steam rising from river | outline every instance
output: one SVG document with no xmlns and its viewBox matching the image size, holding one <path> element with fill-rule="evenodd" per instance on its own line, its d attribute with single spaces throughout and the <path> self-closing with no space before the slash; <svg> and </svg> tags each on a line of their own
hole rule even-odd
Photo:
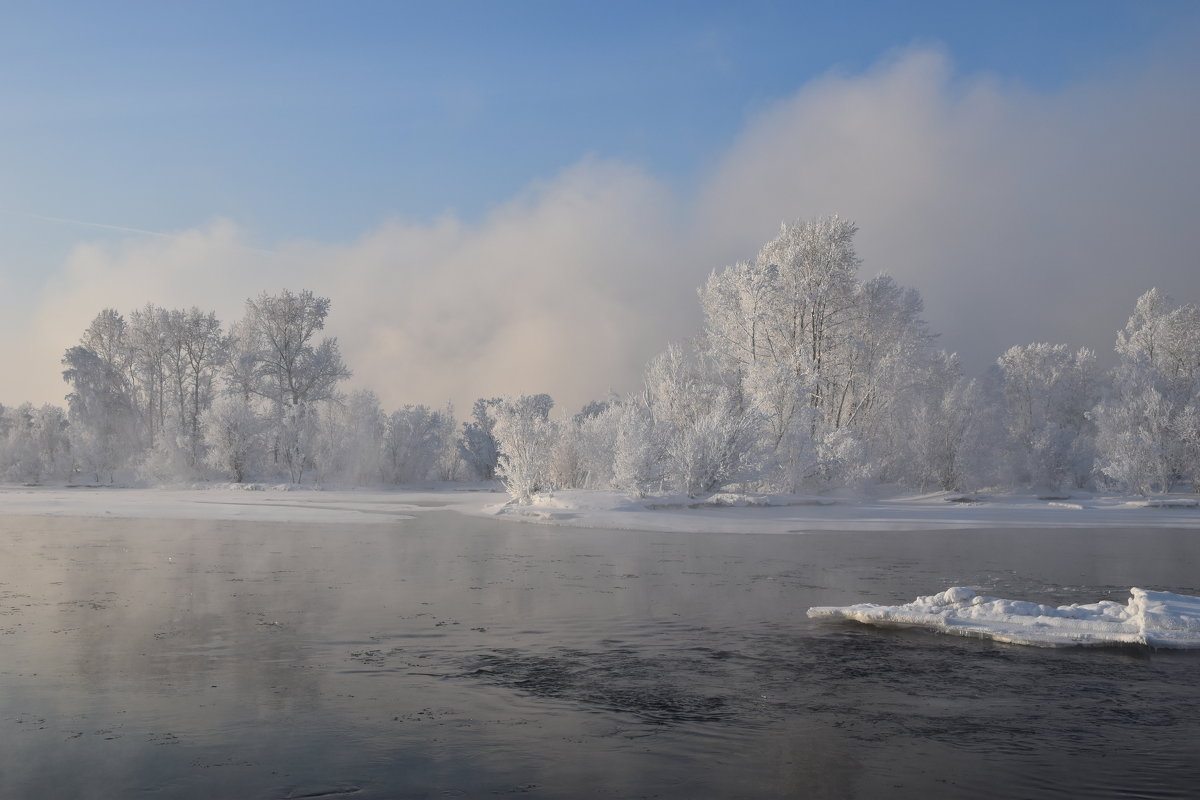
<svg viewBox="0 0 1200 800">
<path fill-rule="evenodd" d="M 77 246 L 42 294 L 6 323 L 0 357 L 8 367 L 2 402 L 62 400 L 59 359 L 101 307 L 131 310 L 147 303 L 213 309 L 227 324 L 240 316 L 244 298 L 285 287 L 308 288 L 334 299 L 329 331 L 339 337 L 358 386 L 374 388 L 388 408 L 409 402 L 469 404 L 477 396 L 548 391 L 568 410 L 594 397 L 635 388 L 645 361 L 668 342 L 693 335 L 700 321 L 694 290 L 710 271 L 749 256 L 786 220 L 836 212 L 860 223 L 859 250 L 867 274 L 885 271 L 923 292 L 932 329 L 943 332 L 942 346 L 962 353 L 969 368 L 978 370 L 1011 344 L 1043 339 L 1107 351 L 1138 295 L 1153 284 L 1185 301 L 1200 298 L 1200 227 L 1193 224 L 1200 173 L 1191 134 L 1200 124 L 1195 55 L 1177 54 L 1133 71 L 1039 95 L 986 76 L 958 76 L 945 53 L 916 48 L 886 60 L 866 74 L 825 76 L 751 120 L 693 192 L 673 187 L 634 165 L 588 157 L 504 203 L 480 220 L 388 221 L 349 243 L 285 242 L 268 251 L 251 246 L 253 234 L 224 219 L 165 236 Z"/>
</svg>

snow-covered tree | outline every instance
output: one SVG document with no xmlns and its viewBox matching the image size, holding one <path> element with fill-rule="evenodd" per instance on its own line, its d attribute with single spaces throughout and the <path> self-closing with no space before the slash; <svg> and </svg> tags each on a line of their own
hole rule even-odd
<svg viewBox="0 0 1200 800">
<path fill-rule="evenodd" d="M 345 403 L 337 407 L 344 417 L 343 440 L 344 461 L 343 480 L 352 485 L 367 486 L 378 485 L 383 479 L 381 442 L 384 435 L 386 421 L 380 402 L 375 393 L 368 390 L 359 390 L 350 394 Z"/>
<path fill-rule="evenodd" d="M 171 336 L 170 313 L 163 309 L 148 303 L 143 309 L 134 311 L 129 315 L 128 334 L 128 346 L 133 363 L 133 385 L 135 401 L 140 408 L 145 431 L 145 440 L 147 447 L 154 448 L 167 426 L 167 413 L 169 409 L 169 375 Z"/>
<path fill-rule="evenodd" d="M 628 400 L 612 412 L 616 417 L 616 435 L 613 440 L 611 487 L 624 492 L 635 498 L 640 498 L 663 486 L 664 480 L 663 474 L 666 457 L 645 395 Z"/>
<path fill-rule="evenodd" d="M 226 349 L 228 341 L 214 312 L 205 313 L 194 306 L 186 311 L 173 311 L 170 315 L 171 334 L 182 357 L 177 368 L 180 372 L 177 382 L 180 392 L 179 402 L 181 411 L 180 426 L 187 443 L 189 463 L 194 466 L 203 461 L 204 453 L 201 418 L 213 401 L 215 380 L 227 357 Z"/>
<path fill-rule="evenodd" d="M 705 346 L 723 373 L 740 375 L 765 368 L 770 378 L 753 380 L 754 388 L 772 387 L 769 397 L 750 397 L 771 420 L 770 427 L 779 443 L 797 411 L 806 406 L 826 409 L 839 397 L 838 375 L 841 365 L 835 354 L 853 317 L 859 260 L 852 245 L 857 226 L 834 216 L 813 221 L 782 225 L 778 236 L 762 248 L 754 262 L 742 262 L 713 275 L 699 292 L 705 317 Z"/>
<path fill-rule="evenodd" d="M 1172 426 L 1179 445 L 1179 461 L 1182 477 L 1188 479 L 1193 491 L 1200 492 L 1200 398 L 1197 398 L 1183 408 L 1172 421 Z"/>
<path fill-rule="evenodd" d="M 141 448 L 139 408 L 136 401 L 134 380 L 135 358 L 128 339 L 125 319 L 113 309 L 105 309 L 93 320 L 78 346 L 68 349 L 62 361 L 64 380 L 72 387 L 68 399 L 72 451 L 80 469 L 93 475 L 96 481 L 112 481 L 117 470 L 129 465 Z"/>
<path fill-rule="evenodd" d="M 590 401 L 579 413 L 558 421 L 558 435 L 552 453 L 552 478 L 555 485 L 561 488 L 607 489 L 612 487 L 614 456 L 614 443 L 618 437 L 618 430 L 621 417 L 620 399 L 613 397 L 604 401 Z"/>
<path fill-rule="evenodd" d="M 447 467 L 452 469 L 453 465 L 447 465 L 448 451 L 454 452 L 447 440 L 453 434 L 453 419 L 447 419 L 446 412 L 434 411 L 423 405 L 409 405 L 392 413 L 387 419 L 383 437 L 383 466 L 386 480 L 391 483 L 403 484 L 441 477 Z"/>
<path fill-rule="evenodd" d="M 715 379 L 715 373 L 699 359 L 688 357 L 678 346 L 672 345 L 648 364 L 646 375 L 646 403 L 653 421 L 654 435 L 662 454 L 665 478 L 673 489 L 694 496 L 713 491 L 730 482 L 742 478 L 753 454 L 754 436 L 758 426 L 757 414 L 743 407 L 735 393 Z"/>
<path fill-rule="evenodd" d="M 979 415 L 988 415 L 990 411 L 983 402 L 975 382 L 965 379 L 956 355 L 941 353 L 925 364 L 925 374 L 918 377 L 919 391 L 911 396 L 895 427 L 890 450 L 891 462 L 884 465 L 884 479 L 920 489 L 960 490 L 977 475 L 971 454 L 980 448 L 972 446 Z"/>
<path fill-rule="evenodd" d="M 258 472 L 265 450 L 264 438 L 266 427 L 264 420 L 257 415 L 252 405 L 247 399 L 236 394 L 231 394 L 217 398 L 201 415 L 201 426 L 205 433 L 207 447 L 206 462 L 239 484 Z"/>
<path fill-rule="evenodd" d="M 213 312 L 204 313 L 194 306 L 188 310 L 168 310 L 150 304 L 131 313 L 128 338 L 134 361 L 134 396 L 145 430 L 145 442 L 148 452 L 141 471 L 151 480 L 168 481 L 192 473 L 203 461 L 203 440 L 200 429 L 200 415 L 212 402 L 214 378 L 225 360 L 225 336 Z"/>
<path fill-rule="evenodd" d="M 275 435 L 276 439 L 275 452 L 278 462 L 286 468 L 288 480 L 294 484 L 302 483 L 306 472 L 316 466 L 320 443 L 320 418 L 319 409 L 316 404 L 299 403 L 284 406 L 282 419 L 276 419 Z"/>
<path fill-rule="evenodd" d="M 491 480 L 495 474 L 498 458 L 497 443 L 494 434 L 495 417 L 494 412 L 504 401 L 500 398 L 478 398 L 472 407 L 471 422 L 464 422 L 460 445 L 462 459 L 478 480 Z"/>
<path fill-rule="evenodd" d="M 70 476 L 73 465 L 70 450 L 69 424 L 66 412 L 60 407 L 50 404 L 44 404 L 32 411 L 32 432 L 43 479 L 64 479 Z"/>
<path fill-rule="evenodd" d="M 259 389 L 263 381 L 260 355 L 264 348 L 260 335 L 251 318 L 246 317 L 231 326 L 226 343 L 226 356 L 220 369 L 220 377 L 226 392 L 240 396 L 247 402 L 260 393 Z"/>
<path fill-rule="evenodd" d="M 299 482 L 306 470 L 314 464 L 319 411 L 316 404 L 335 399 L 338 384 L 352 374 L 342 361 L 337 339 L 328 337 L 316 341 L 317 334 L 323 329 L 330 306 L 329 299 L 316 296 L 306 290 L 296 293 L 284 290 L 275 296 L 264 293 L 246 303 L 247 312 L 243 329 L 255 349 L 251 366 L 240 362 L 233 374 L 239 379 L 253 379 L 252 390 L 271 404 L 275 430 L 272 451 L 275 462 L 287 470 L 290 481 Z M 235 345 L 234 352 L 241 356 L 245 354 L 245 344 Z"/>
<path fill-rule="evenodd" d="M 70 476 L 72 465 L 69 445 L 67 416 L 61 408 L 47 404 L 37 408 L 28 402 L 18 407 L 6 409 L 0 406 L 0 479 L 24 483 L 40 483 L 47 480 L 60 480 Z"/>
<path fill-rule="evenodd" d="M 435 466 L 435 478 L 444 481 L 453 481 L 462 480 L 466 468 L 457 433 L 457 423 L 453 403 L 448 404 L 438 412 L 438 431 L 436 437 L 438 444 L 438 451 Z"/>
<path fill-rule="evenodd" d="M 1176 433 L 1172 424 L 1172 409 L 1163 394 L 1151 386 L 1115 386 L 1112 396 L 1093 412 L 1099 429 L 1098 442 L 1101 455 L 1100 471 L 1119 485 L 1144 495 L 1171 491 L 1177 476 Z"/>
<path fill-rule="evenodd" d="M 1193 304 L 1179 305 L 1154 288 L 1140 297 L 1126 326 L 1118 335 L 1116 346 L 1119 362 L 1113 373 L 1111 393 L 1092 413 L 1098 428 L 1101 473 L 1128 488 L 1143 493 L 1170 491 L 1180 481 L 1195 485 L 1200 479 L 1195 467 L 1193 418 L 1200 391 L 1200 308 Z"/>
<path fill-rule="evenodd" d="M 1066 346 L 1036 343 L 1011 348 L 998 358 L 1002 382 L 1003 416 L 1007 437 L 1008 460 L 1013 483 L 1041 490 L 1057 491 L 1066 485 L 1081 487 L 1089 482 L 1095 458 L 1095 432 L 1088 413 L 1099 398 L 1094 354 L 1085 348 L 1073 353 Z"/>
<path fill-rule="evenodd" d="M 352 374 L 342 361 L 336 338 L 326 337 L 317 342 L 315 336 L 323 329 L 330 307 L 330 299 L 316 296 L 306 290 L 296 293 L 285 290 L 275 295 L 264 294 L 247 301 L 247 321 L 260 347 L 258 351 L 258 393 L 280 406 L 299 406 L 333 398 L 339 383 Z"/>
<path fill-rule="evenodd" d="M 765 245 L 753 262 L 743 262 L 711 275 L 700 293 L 705 318 L 704 351 L 715 367 L 731 401 L 761 418 L 759 441 L 764 460 L 761 481 L 765 488 L 792 491 L 809 479 L 825 484 L 855 475 L 884 474 L 894 460 L 896 427 L 921 389 L 916 380 L 934 356 L 919 294 L 884 275 L 862 283 L 856 276 L 860 261 L 853 247 L 856 225 L 835 216 L 783 225 L 778 237 Z M 849 472 L 847 457 L 864 461 Z"/>
<path fill-rule="evenodd" d="M 527 504 L 535 493 L 552 490 L 551 469 L 551 457 L 556 435 L 556 425 L 548 418 L 553 402 L 548 394 L 539 394 L 502 402 L 490 409 L 495 419 L 493 430 L 498 452 L 496 473 L 513 499 Z"/>
</svg>

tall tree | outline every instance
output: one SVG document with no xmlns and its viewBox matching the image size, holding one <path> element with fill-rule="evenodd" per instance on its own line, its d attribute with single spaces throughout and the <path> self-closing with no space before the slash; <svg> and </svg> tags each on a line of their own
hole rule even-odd
<svg viewBox="0 0 1200 800">
<path fill-rule="evenodd" d="M 329 298 L 318 297 L 306 290 L 296 293 L 285 290 L 276 295 L 261 294 L 258 298 L 247 301 L 247 321 L 261 348 L 258 352 L 259 393 L 280 407 L 286 405 L 297 406 L 333 398 L 339 383 L 350 377 L 351 372 L 343 363 L 336 338 L 326 337 L 317 342 L 315 337 L 324 327 L 330 306 Z"/>
<path fill-rule="evenodd" d="M 350 377 L 350 371 L 343 363 L 336 338 L 325 337 L 318 342 L 315 337 L 323 329 L 330 306 L 330 299 L 316 296 L 306 290 L 296 293 L 286 290 L 276 295 L 263 294 L 248 301 L 245 327 L 249 340 L 257 345 L 251 374 L 255 380 L 254 391 L 272 403 L 275 431 L 273 451 L 276 463 L 286 465 L 292 482 L 299 482 L 312 461 L 317 427 L 313 404 L 335 399 L 338 383 Z"/>
<path fill-rule="evenodd" d="M 464 423 L 459 445 L 461 457 L 478 480 L 490 480 L 494 477 L 498 460 L 497 443 L 494 434 L 495 419 L 494 412 L 504 401 L 500 398 L 478 398 L 472 406 L 472 420 Z"/>
<path fill-rule="evenodd" d="M 1168 492 L 1181 480 L 1200 485 L 1200 467 L 1196 451 L 1195 419 L 1200 418 L 1200 308 L 1193 304 L 1179 305 L 1154 288 L 1140 297 L 1126 326 L 1118 335 L 1115 349 L 1119 357 L 1109 396 L 1093 412 L 1099 429 L 1100 467 L 1104 475 L 1140 493 Z"/>
<path fill-rule="evenodd" d="M 143 309 L 131 312 L 129 319 L 129 345 L 134 363 L 134 372 L 136 396 L 143 411 L 147 447 L 153 448 L 164 432 L 167 420 L 171 338 L 171 319 L 168 311 L 148 303 Z"/>
<path fill-rule="evenodd" d="M 140 415 L 135 390 L 136 361 L 124 318 L 114 309 L 104 309 L 91 323 L 81 339 L 80 345 L 68 349 L 62 361 L 64 367 L 63 378 L 73 388 L 68 397 L 72 451 L 82 468 L 92 473 L 97 481 L 112 481 L 117 470 L 128 465 L 140 448 Z"/>
<path fill-rule="evenodd" d="M 794 491 L 801 480 L 845 473 L 846 459 L 861 449 L 861 457 L 870 461 L 878 448 L 894 450 L 889 440 L 897 419 L 919 388 L 913 379 L 928 372 L 922 367 L 933 358 L 932 338 L 920 316 L 923 304 L 917 291 L 900 287 L 887 275 L 860 283 L 857 274 L 860 262 L 852 243 L 858 228 L 851 222 L 833 216 L 783 225 L 778 236 L 764 246 L 753 262 L 742 262 L 712 275 L 699 293 L 705 317 L 704 350 L 717 367 L 732 400 L 761 416 L 767 487 Z"/>
<path fill-rule="evenodd" d="M 177 332 L 183 377 L 179 384 L 183 392 L 180 405 L 183 410 L 182 425 L 188 445 L 190 463 L 194 466 L 203 460 L 202 414 L 210 407 L 213 400 L 213 384 L 219 370 L 226 360 L 228 341 L 214 312 L 205 313 L 193 307 L 186 311 L 173 312 L 171 319 Z"/>
<path fill-rule="evenodd" d="M 552 450 L 556 435 L 556 425 L 548 418 L 553 402 L 548 394 L 523 396 L 514 401 L 503 402 L 492 409 L 495 418 L 494 433 L 499 455 L 496 473 L 501 479 L 510 495 L 519 502 L 528 503 L 534 494 L 553 488 L 550 472 Z"/>
<path fill-rule="evenodd" d="M 1002 379 L 1003 418 L 1008 438 L 1007 446 L 1012 482 L 1054 492 L 1067 484 L 1082 488 L 1089 480 L 1095 459 L 1095 432 L 1088 413 L 1098 400 L 1094 353 L 1085 348 L 1073 353 L 1065 346 L 1037 343 L 1011 348 L 998 358 Z"/>
</svg>

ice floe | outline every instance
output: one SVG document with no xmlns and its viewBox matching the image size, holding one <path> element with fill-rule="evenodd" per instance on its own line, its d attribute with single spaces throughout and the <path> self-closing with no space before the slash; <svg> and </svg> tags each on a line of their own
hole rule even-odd
<svg viewBox="0 0 1200 800">
<path fill-rule="evenodd" d="M 934 595 L 918 597 L 914 602 L 896 606 L 861 604 L 839 607 L 812 607 L 807 616 L 819 619 L 852 620 L 872 625 L 914 627 L 955 635 L 992 639 L 1004 642 L 1048 647 L 1083 646 L 1142 645 L 1157 648 L 1200 648 L 1200 597 L 1133 588 L 1126 604 L 1110 601 L 1054 607 L 1026 601 L 984 597 L 965 587 L 953 587 Z"/>
</svg>

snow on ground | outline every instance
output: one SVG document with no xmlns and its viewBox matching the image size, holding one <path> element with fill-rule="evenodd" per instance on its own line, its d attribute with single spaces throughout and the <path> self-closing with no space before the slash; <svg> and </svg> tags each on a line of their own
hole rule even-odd
<svg viewBox="0 0 1200 800">
<path fill-rule="evenodd" d="M 64 516 L 345 523 L 383 523 L 412 518 L 414 513 L 441 508 L 484 517 L 575 527 L 655 531 L 786 534 L 819 531 L 855 531 L 973 529 L 1019 527 L 1149 527 L 1200 528 L 1200 510 L 1192 505 L 1195 496 L 1159 499 L 1153 506 L 1143 499 L 1075 493 L 1066 496 L 933 494 L 876 498 L 841 496 L 761 495 L 722 493 L 699 499 L 675 496 L 632 499 L 618 492 L 574 490 L 536 496 L 531 504 L 513 504 L 495 484 L 447 484 L 385 490 L 328 490 L 282 486 L 203 485 L 184 489 L 144 489 L 101 487 L 48 487 L 0 486 L 0 515 Z"/>
<path fill-rule="evenodd" d="M 1125 604 L 1109 601 L 1055 607 L 1023 601 L 984 597 L 965 587 L 953 587 L 935 595 L 919 597 L 912 603 L 896 606 L 863 604 L 841 607 L 816 607 L 808 609 L 808 616 L 817 619 L 850 620 L 882 626 L 923 628 L 943 633 L 1037 646 L 1090 646 L 1141 645 L 1159 648 L 1200 649 L 1200 597 L 1131 588 L 1129 601 Z"/>
<path fill-rule="evenodd" d="M 415 518 L 412 512 L 441 508 L 472 510 L 497 501 L 503 495 L 475 486 L 465 487 L 455 485 L 457 489 L 389 491 L 296 489 L 288 486 L 234 485 L 184 489 L 139 489 L 104 487 L 0 487 L 0 516 L 45 516 L 231 520 L 262 522 L 306 522 L 328 524 L 386 523 Z"/>
<path fill-rule="evenodd" d="M 1044 498 L 1026 494 L 966 495 L 945 492 L 881 498 L 858 498 L 847 496 L 756 495 L 724 493 L 697 500 L 681 496 L 632 499 L 617 492 L 573 490 L 535 496 L 531 504 L 501 503 L 479 510 L 503 518 L 570 526 L 659 531 L 695 531 L 741 533 L 801 533 L 813 531 L 866 531 L 997 528 L 1016 527 L 1179 527 L 1200 529 L 1200 510 L 1183 504 L 1164 504 L 1152 508 L 1141 498 L 1101 496 L 1083 492 Z"/>
</svg>

